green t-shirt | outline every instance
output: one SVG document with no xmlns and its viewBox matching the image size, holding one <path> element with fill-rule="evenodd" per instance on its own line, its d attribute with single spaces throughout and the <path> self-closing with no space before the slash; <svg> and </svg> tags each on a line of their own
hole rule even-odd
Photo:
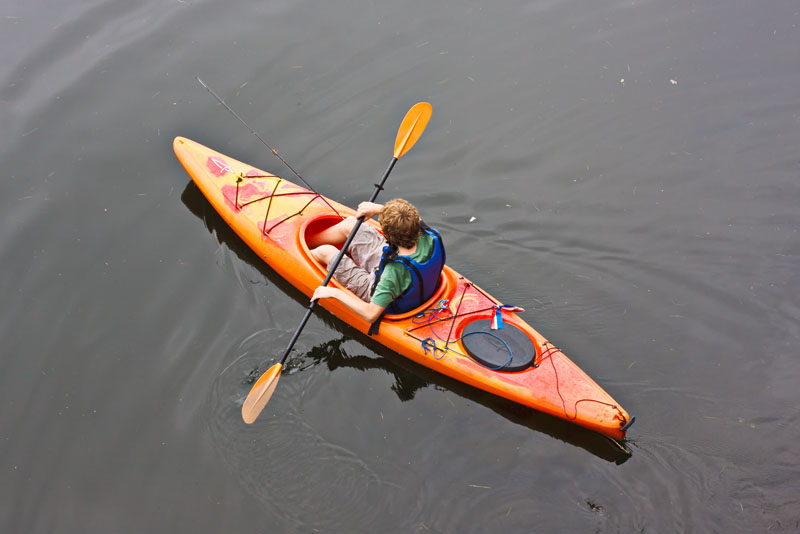
<svg viewBox="0 0 800 534">
<path fill-rule="evenodd" d="M 371 300 L 371 302 L 380 306 L 385 307 L 405 292 L 412 284 L 412 276 L 402 264 L 395 262 L 388 262 L 385 267 Z M 409 257 L 417 262 L 422 263 L 428 260 L 432 254 L 434 243 L 433 237 L 422 231 L 417 242 L 417 248 Z"/>
</svg>

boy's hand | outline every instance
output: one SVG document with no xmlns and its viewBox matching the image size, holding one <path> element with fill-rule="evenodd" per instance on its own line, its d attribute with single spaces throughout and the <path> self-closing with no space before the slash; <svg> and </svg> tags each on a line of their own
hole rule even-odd
<svg viewBox="0 0 800 534">
<path fill-rule="evenodd" d="M 311 298 L 311 301 L 327 298 L 334 298 L 339 291 L 339 289 L 337 288 L 326 286 L 318 286 L 315 290 Z"/>
<path fill-rule="evenodd" d="M 365 201 L 360 203 L 357 210 L 357 217 L 365 216 L 365 219 L 370 218 L 380 213 L 384 205 Z"/>
</svg>

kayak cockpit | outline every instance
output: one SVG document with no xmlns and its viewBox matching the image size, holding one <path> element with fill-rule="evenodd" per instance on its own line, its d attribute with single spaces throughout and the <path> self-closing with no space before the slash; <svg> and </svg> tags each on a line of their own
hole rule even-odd
<svg viewBox="0 0 800 534">
<path fill-rule="evenodd" d="M 308 246 L 309 241 L 314 241 L 313 236 L 341 221 L 342 217 L 332 214 L 323 214 L 309 219 L 302 227 L 298 235 L 299 247 L 308 263 L 314 267 L 320 277 L 320 283 L 327 274 L 327 268 L 314 258 Z M 435 307 L 441 300 L 451 299 L 457 285 L 456 276 L 450 267 L 445 266 L 441 274 L 437 288 L 432 297 L 427 300 L 422 306 L 402 314 L 388 314 L 383 316 L 383 321 L 396 321 L 410 318 L 427 309 Z M 373 220 L 368 220 L 363 224 L 376 224 Z M 336 282 L 337 287 L 347 289 Z"/>
</svg>

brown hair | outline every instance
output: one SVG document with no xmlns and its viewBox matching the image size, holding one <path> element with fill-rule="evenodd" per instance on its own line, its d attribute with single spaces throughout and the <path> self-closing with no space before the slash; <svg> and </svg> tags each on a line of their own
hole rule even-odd
<svg viewBox="0 0 800 534">
<path fill-rule="evenodd" d="M 394 199 L 385 203 L 383 208 L 380 213 L 379 220 L 383 232 L 386 237 L 388 242 L 396 246 L 407 248 L 412 248 L 417 242 L 420 231 L 420 218 L 417 209 L 410 203 L 403 199 Z"/>
</svg>

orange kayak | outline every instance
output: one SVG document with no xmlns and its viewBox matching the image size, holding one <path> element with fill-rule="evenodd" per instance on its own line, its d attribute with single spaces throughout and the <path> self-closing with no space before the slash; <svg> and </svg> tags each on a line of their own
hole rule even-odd
<svg viewBox="0 0 800 534">
<path fill-rule="evenodd" d="M 464 383 L 532 408 L 572 422 L 618 440 L 622 440 L 633 419 L 616 401 L 565 355 L 519 316 L 521 308 L 507 307 L 450 267 L 445 265 L 436 295 L 418 309 L 403 315 L 385 315 L 373 338 L 404 357 Z M 177 157 L 203 194 L 232 229 L 276 272 L 309 297 L 325 278 L 326 269 L 313 258 L 306 243 L 308 237 L 355 213 L 352 209 L 291 182 L 243 163 L 183 137 L 177 137 L 172 144 Z M 334 299 L 324 299 L 317 303 L 346 323 L 366 334 L 371 325 Z M 503 328 L 491 329 L 492 320 Z M 344 289 L 334 278 L 330 284 Z"/>
</svg>

